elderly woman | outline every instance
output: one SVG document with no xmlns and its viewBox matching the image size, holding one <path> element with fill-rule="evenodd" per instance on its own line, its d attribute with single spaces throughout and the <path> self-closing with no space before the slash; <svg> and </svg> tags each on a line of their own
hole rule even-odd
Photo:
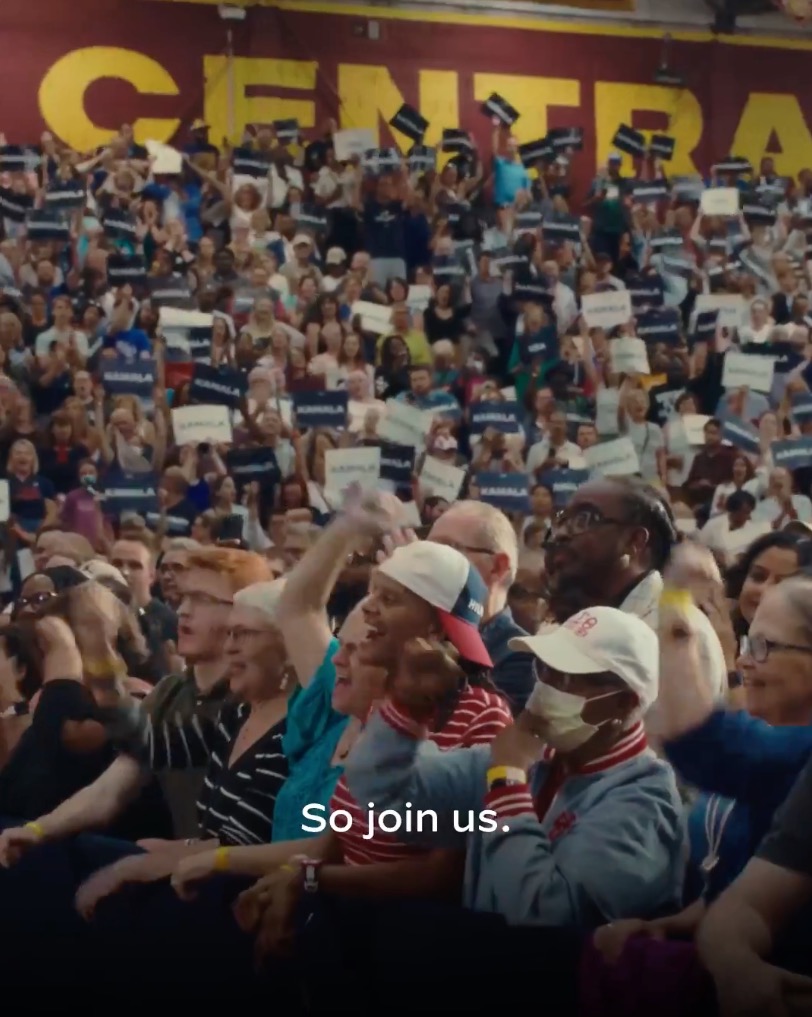
<svg viewBox="0 0 812 1017">
<path fill-rule="evenodd" d="M 26 439 L 19 439 L 11 446 L 7 463 L 7 475 L 9 484 L 10 514 L 13 520 L 12 527 L 16 537 L 28 546 L 34 542 L 37 530 L 44 524 L 57 522 L 56 493 L 52 482 L 39 474 L 39 459 L 33 443 Z"/>
</svg>

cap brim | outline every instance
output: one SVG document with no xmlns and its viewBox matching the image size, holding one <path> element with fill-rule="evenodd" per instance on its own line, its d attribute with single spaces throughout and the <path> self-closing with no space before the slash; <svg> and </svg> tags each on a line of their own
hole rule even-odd
<svg viewBox="0 0 812 1017">
<path fill-rule="evenodd" d="M 563 673 L 576 674 L 598 674 L 606 671 L 606 666 L 583 652 L 574 642 L 574 638 L 566 629 L 559 629 L 553 632 L 539 636 L 517 637 L 510 640 L 508 645 L 511 650 L 533 654 L 550 668 Z"/>
<path fill-rule="evenodd" d="M 442 610 L 437 609 L 439 618 L 446 636 L 462 657 L 471 662 L 489 668 L 493 668 L 493 662 L 485 646 L 478 628 Z"/>
</svg>

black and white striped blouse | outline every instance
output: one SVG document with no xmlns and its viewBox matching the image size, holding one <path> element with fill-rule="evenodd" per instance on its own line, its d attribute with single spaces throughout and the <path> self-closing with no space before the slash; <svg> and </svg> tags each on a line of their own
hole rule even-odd
<svg viewBox="0 0 812 1017">
<path fill-rule="evenodd" d="M 268 843 L 271 839 L 274 807 L 277 795 L 288 774 L 287 760 L 282 750 L 282 740 L 285 730 L 284 719 L 265 733 L 229 766 L 228 762 L 235 741 L 250 712 L 248 704 L 225 701 L 216 718 L 211 719 L 197 713 L 184 722 L 179 715 L 156 726 L 145 710 L 128 708 L 126 721 L 121 711 L 117 713 L 114 731 L 118 747 L 156 772 L 169 769 L 178 770 L 207 766 L 203 787 L 197 803 L 200 836 L 206 839 L 218 839 L 222 844 L 241 845 Z"/>
</svg>

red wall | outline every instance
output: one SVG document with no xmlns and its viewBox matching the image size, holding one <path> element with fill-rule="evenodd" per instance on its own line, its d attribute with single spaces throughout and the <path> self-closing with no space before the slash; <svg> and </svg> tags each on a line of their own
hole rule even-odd
<svg viewBox="0 0 812 1017">
<path fill-rule="evenodd" d="M 338 113 L 338 64 L 384 64 L 407 100 L 418 100 L 418 69 L 457 70 L 460 120 L 485 139 L 490 129 L 473 96 L 473 75 L 484 72 L 581 79 L 581 104 L 577 110 L 552 108 L 548 126 L 584 126 L 588 138 L 585 169 L 590 174 L 600 153 L 595 151 L 595 82 L 651 83 L 661 52 L 660 39 L 524 30 L 519 28 L 380 19 L 381 39 L 375 42 L 356 34 L 361 18 L 337 14 L 301 13 L 256 7 L 235 31 L 235 51 L 242 56 L 282 57 L 319 63 L 316 87 L 305 97 L 314 100 L 317 120 Z M 144 117 L 176 117 L 186 122 L 204 111 L 203 56 L 224 52 L 224 28 L 214 7 L 135 0 L 2 0 L 0 7 L 0 125 L 9 142 L 32 141 L 45 126 L 38 103 L 39 87 L 50 67 L 67 52 L 87 46 L 117 46 L 147 54 L 161 64 L 179 85 L 179 96 L 140 95 L 129 83 L 109 78 L 90 84 L 85 96 L 85 109 L 92 122 L 109 128 Z M 812 163 L 812 96 L 809 51 L 675 39 L 671 53 L 672 64 L 685 73 L 687 87 L 701 106 L 703 128 L 692 157 L 700 169 L 729 153 L 750 93 L 767 93 L 750 151 L 736 152 L 756 159 L 764 151 L 764 109 L 774 108 L 777 132 L 786 151 L 784 173 Z M 668 127 L 666 114 L 639 110 L 632 119 L 639 129 Z M 799 123 L 787 117 L 784 94 L 796 98 L 802 113 Z M 271 89 L 279 97 L 303 98 L 302 92 Z"/>
</svg>

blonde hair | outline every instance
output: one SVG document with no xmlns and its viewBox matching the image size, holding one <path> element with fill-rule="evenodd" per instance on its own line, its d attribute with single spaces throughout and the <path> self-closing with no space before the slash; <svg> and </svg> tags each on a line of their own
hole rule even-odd
<svg viewBox="0 0 812 1017">
<path fill-rule="evenodd" d="M 10 447 L 8 456 L 7 465 L 10 464 L 15 452 L 20 451 L 27 451 L 33 456 L 33 464 L 32 473 L 38 473 L 40 468 L 38 455 L 34 445 L 29 439 L 18 439 Z"/>
</svg>

